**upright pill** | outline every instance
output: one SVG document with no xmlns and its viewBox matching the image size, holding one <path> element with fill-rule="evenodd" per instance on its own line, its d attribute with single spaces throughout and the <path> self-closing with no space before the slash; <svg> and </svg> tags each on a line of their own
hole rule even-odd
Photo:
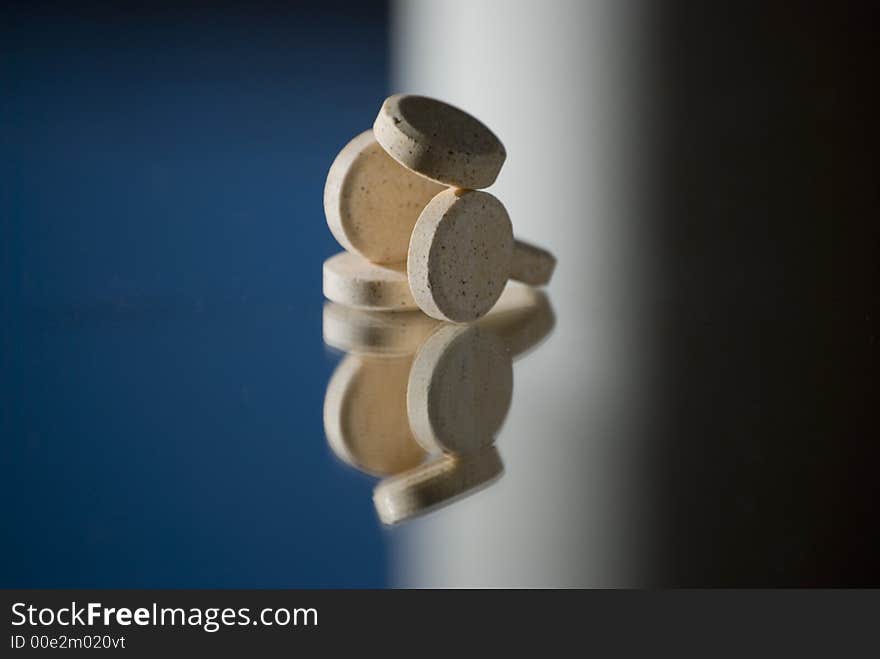
<svg viewBox="0 0 880 659">
<path fill-rule="evenodd" d="M 407 262 L 407 272 L 414 300 L 425 313 L 437 319 L 460 323 L 471 322 L 485 315 L 499 299 L 509 276 L 534 286 L 548 283 L 555 265 L 555 258 L 545 250 L 514 240 L 510 219 L 504 206 L 497 198 L 487 192 L 447 189 L 434 197 L 423 210 L 415 226 L 410 240 Z"/>
<path fill-rule="evenodd" d="M 358 254 L 371 261 L 383 264 L 405 261 L 412 229 L 422 209 L 444 186 L 414 174 L 389 156 L 377 142 L 372 131 L 367 130 L 350 141 L 335 158 L 327 177 L 324 192 L 324 209 L 328 225 L 337 241 L 348 251 Z"/>
</svg>

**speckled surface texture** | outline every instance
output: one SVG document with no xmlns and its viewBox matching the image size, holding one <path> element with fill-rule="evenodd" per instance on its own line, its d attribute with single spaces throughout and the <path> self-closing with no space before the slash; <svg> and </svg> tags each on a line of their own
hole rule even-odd
<svg viewBox="0 0 880 659">
<path fill-rule="evenodd" d="M 531 285 L 547 284 L 555 267 L 555 258 L 545 250 L 514 240 L 509 216 L 501 201 L 489 194 L 475 189 L 493 183 L 507 155 L 502 144 L 488 128 L 467 113 L 433 98 L 400 94 L 389 97 L 383 104 L 372 131 L 363 131 L 343 148 L 329 170 L 324 191 L 325 216 L 332 233 L 352 258 L 337 254 L 324 264 L 324 296 L 337 303 L 367 310 L 401 310 L 417 308 L 437 320 L 467 324 L 484 316 L 496 302 L 510 276 Z"/>
<path fill-rule="evenodd" d="M 417 441 L 429 452 L 470 452 L 492 444 L 509 410 L 513 387 L 512 359 L 503 342 L 493 332 L 474 326 L 466 327 L 446 325 L 434 332 L 418 351 L 411 370 L 407 390 L 407 406 L 411 427 Z"/>
<path fill-rule="evenodd" d="M 479 189 L 492 185 L 497 177 L 506 158 L 505 147 L 491 130 L 478 120 L 460 109 L 437 100 L 420 96 L 400 94 L 388 97 L 382 106 L 373 126 L 376 139 L 391 156 L 407 168 L 433 180 L 458 188 Z"/>
<path fill-rule="evenodd" d="M 418 467 L 383 480 L 375 487 L 373 499 L 380 520 L 386 524 L 396 524 L 443 507 L 490 485 L 503 475 L 504 467 L 497 449 L 490 447 L 476 453 L 464 455 L 444 455 Z"/>
<path fill-rule="evenodd" d="M 486 192 L 449 189 L 436 195 L 422 212 L 411 237 L 407 265 L 412 294 L 422 311 L 441 320 L 464 323 L 476 320 L 489 311 L 502 293 L 508 277 L 513 248 L 513 236 L 509 217 L 503 205 L 493 196 Z"/>
<path fill-rule="evenodd" d="M 360 309 L 385 310 L 395 311 L 415 309 L 417 305 L 411 293 L 404 263 L 383 266 L 372 263 L 355 254 L 342 252 L 327 259 L 323 265 L 323 293 L 326 298 L 334 302 Z"/>
<path fill-rule="evenodd" d="M 324 404 L 324 426 L 329 445 L 339 458 L 362 471 L 377 476 L 391 475 L 417 466 L 425 459 L 425 452 L 415 440 L 411 432 L 406 409 L 406 390 L 412 357 L 374 357 L 349 355 L 337 367 L 327 387 Z"/>
<path fill-rule="evenodd" d="M 443 189 L 442 185 L 414 174 L 390 157 L 376 141 L 371 130 L 367 130 L 350 141 L 337 156 L 329 170 L 324 189 L 324 208 L 329 228 L 342 247 L 377 263 L 396 263 L 406 259 L 410 234 L 419 214 L 431 198 Z"/>
</svg>

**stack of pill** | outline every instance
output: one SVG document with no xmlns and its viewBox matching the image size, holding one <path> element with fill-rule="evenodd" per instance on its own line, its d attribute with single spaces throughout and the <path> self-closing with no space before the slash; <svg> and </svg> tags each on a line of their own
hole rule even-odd
<svg viewBox="0 0 880 659">
<path fill-rule="evenodd" d="M 548 283 L 556 263 L 551 253 L 514 239 L 508 212 L 496 197 L 480 190 L 494 183 L 506 158 L 506 150 L 495 134 L 476 118 L 446 103 L 426 97 L 398 94 L 385 100 L 371 130 L 363 132 L 346 145 L 330 167 L 324 191 L 324 208 L 330 230 L 346 251 L 325 260 L 323 271 L 323 294 L 332 301 L 364 310 L 419 310 L 436 319 L 466 324 L 484 316 L 498 300 L 509 278 L 535 286 Z"/>
</svg>

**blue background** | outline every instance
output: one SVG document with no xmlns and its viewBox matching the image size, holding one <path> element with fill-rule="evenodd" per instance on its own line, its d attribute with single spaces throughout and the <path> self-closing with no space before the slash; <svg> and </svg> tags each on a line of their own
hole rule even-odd
<svg viewBox="0 0 880 659">
<path fill-rule="evenodd" d="M 321 343 L 321 261 L 338 249 L 323 219 L 322 190 L 327 168 L 344 142 L 369 126 L 387 90 L 387 11 L 383 3 L 317 3 L 277 6 L 258 3 L 120 10 L 97 2 L 67 9 L 41 3 L 4 5 L 2 48 L 2 170 L 0 174 L 0 287 L 2 323 L 0 587 L 275 587 L 380 586 L 386 583 L 385 541 L 371 505 L 373 480 L 337 463 L 324 440 L 321 413 L 324 387 L 337 360 Z"/>
</svg>

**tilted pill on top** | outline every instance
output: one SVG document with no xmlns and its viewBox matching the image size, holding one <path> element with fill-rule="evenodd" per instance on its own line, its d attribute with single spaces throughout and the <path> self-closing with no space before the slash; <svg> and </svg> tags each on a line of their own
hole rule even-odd
<svg viewBox="0 0 880 659">
<path fill-rule="evenodd" d="M 374 123 L 373 130 L 377 141 L 391 156 L 405 167 L 427 178 L 450 186 L 468 189 L 482 189 L 494 183 L 506 158 L 506 150 L 496 135 L 480 121 L 462 110 L 439 100 L 416 95 L 399 94 L 386 98 Z"/>
</svg>

